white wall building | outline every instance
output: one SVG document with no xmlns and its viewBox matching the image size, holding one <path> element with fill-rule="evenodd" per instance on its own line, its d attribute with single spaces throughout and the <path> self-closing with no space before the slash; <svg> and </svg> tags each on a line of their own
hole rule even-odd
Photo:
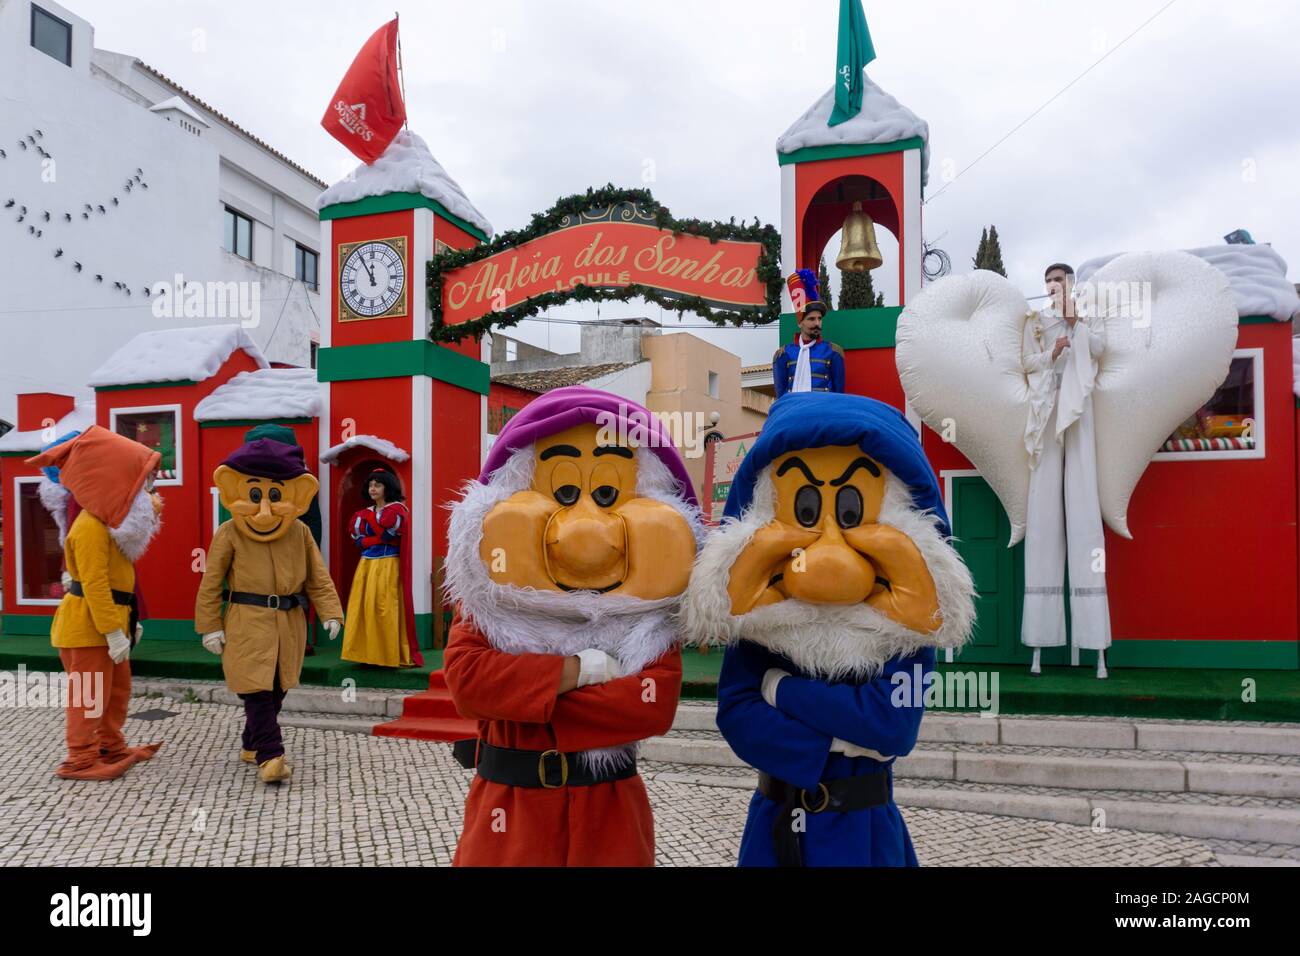
<svg viewBox="0 0 1300 956">
<path fill-rule="evenodd" d="M 0 289 L 0 419 L 14 421 L 16 393 L 42 390 L 85 395 L 87 375 L 133 335 L 153 329 L 239 321 L 271 362 L 310 366 L 321 314 L 316 282 L 320 242 L 315 200 L 326 184 L 166 77 L 134 57 L 94 48 L 92 24 L 49 0 L 0 0 Z M 180 297 L 160 289 L 174 288 L 177 276 L 203 285 Z"/>
</svg>

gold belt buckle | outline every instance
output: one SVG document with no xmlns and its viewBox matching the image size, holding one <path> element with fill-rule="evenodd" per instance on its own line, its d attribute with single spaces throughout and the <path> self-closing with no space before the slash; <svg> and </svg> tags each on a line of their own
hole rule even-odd
<svg viewBox="0 0 1300 956">
<path fill-rule="evenodd" d="M 807 799 L 808 789 L 801 789 L 800 796 L 800 801 L 805 811 L 815 814 L 819 813 L 825 810 L 829 804 L 830 800 L 828 789 L 825 784 L 819 782 L 818 787 L 822 798 L 820 805 L 815 808 L 809 807 Z"/>
<path fill-rule="evenodd" d="M 552 789 L 563 787 L 567 784 L 568 771 L 567 758 L 564 753 L 557 750 L 551 749 L 541 753 L 538 760 L 538 774 L 540 783 L 543 788 Z M 554 785 L 547 783 L 545 761 L 549 755 L 557 755 L 560 759 L 561 782 Z"/>
</svg>

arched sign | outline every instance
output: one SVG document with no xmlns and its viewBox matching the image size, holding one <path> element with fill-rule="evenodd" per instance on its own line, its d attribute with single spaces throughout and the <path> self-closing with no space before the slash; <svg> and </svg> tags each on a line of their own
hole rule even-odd
<svg viewBox="0 0 1300 956">
<path fill-rule="evenodd" d="M 508 327 L 548 307 L 570 301 L 647 299 L 679 312 L 691 311 L 719 324 L 769 323 L 779 318 L 781 286 L 779 234 L 771 225 L 677 221 L 645 191 L 609 188 L 563 199 L 545 214 L 535 216 L 531 226 L 472 249 L 442 253 L 428 263 L 428 283 L 433 321 L 430 335 L 434 340 L 455 341 L 499 327 Z"/>
</svg>

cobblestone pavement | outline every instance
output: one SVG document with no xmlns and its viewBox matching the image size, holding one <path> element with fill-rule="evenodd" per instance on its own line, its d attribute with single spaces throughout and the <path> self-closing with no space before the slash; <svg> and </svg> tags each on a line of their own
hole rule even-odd
<svg viewBox="0 0 1300 956">
<path fill-rule="evenodd" d="M 137 697 L 126 727 L 131 742 L 166 741 L 158 756 L 113 783 L 61 781 L 51 775 L 61 755 L 63 718 L 61 710 L 29 708 L 5 711 L 0 748 L 0 865 L 447 865 L 452 858 L 469 774 L 453 762 L 447 745 L 288 727 L 284 737 L 296 773 L 291 784 L 277 789 L 258 783 L 253 769 L 238 760 L 239 708 Z M 904 809 L 922 865 L 1016 865 L 1215 865 L 1215 848 L 1210 841 L 1127 831 L 1092 832 L 1088 827 L 944 810 Z M 644 765 L 655 816 L 660 865 L 730 866 L 734 862 L 750 791 L 683 781 L 672 765 Z M 1266 853 L 1269 848 L 1234 843 L 1216 849 L 1233 853 Z M 137 717 L 159 709 L 173 715 L 150 721 Z"/>
</svg>

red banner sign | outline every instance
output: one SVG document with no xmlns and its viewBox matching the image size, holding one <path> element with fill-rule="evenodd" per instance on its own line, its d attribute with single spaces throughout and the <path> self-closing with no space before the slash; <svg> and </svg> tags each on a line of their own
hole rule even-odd
<svg viewBox="0 0 1300 956">
<path fill-rule="evenodd" d="M 762 243 L 721 240 L 715 243 L 702 236 L 675 233 L 646 224 L 605 221 L 572 226 L 546 235 L 444 274 L 442 289 L 443 323 L 450 325 L 509 309 L 547 292 L 566 291 L 582 284 L 595 288 L 621 288 L 639 284 L 671 296 L 698 297 L 719 308 L 761 307 L 766 303 L 767 286 L 758 279 L 756 271 Z"/>
</svg>

